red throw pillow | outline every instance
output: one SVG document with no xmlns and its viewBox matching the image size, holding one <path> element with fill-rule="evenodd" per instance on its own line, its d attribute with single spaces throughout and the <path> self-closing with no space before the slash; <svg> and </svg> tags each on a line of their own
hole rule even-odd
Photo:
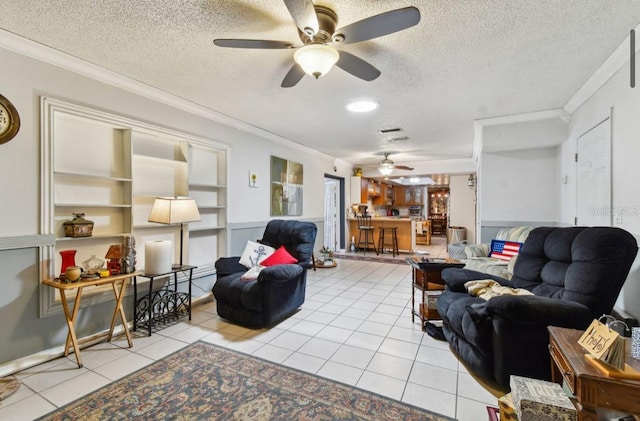
<svg viewBox="0 0 640 421">
<path fill-rule="evenodd" d="M 261 262 L 260 263 L 261 266 L 272 266 L 282 264 L 291 264 L 298 263 L 298 260 L 289 253 L 284 246 L 279 247 L 273 254 Z"/>
</svg>

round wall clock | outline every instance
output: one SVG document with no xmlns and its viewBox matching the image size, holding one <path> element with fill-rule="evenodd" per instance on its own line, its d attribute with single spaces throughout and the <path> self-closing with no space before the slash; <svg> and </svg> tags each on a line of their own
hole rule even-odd
<svg viewBox="0 0 640 421">
<path fill-rule="evenodd" d="M 20 119 L 17 110 L 9 100 L 0 94 L 0 145 L 10 141 L 18 133 L 20 126 Z"/>
</svg>

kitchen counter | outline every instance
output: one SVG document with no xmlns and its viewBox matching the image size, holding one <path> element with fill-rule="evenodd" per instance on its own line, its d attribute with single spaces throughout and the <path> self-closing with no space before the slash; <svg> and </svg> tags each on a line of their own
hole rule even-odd
<svg viewBox="0 0 640 421">
<path fill-rule="evenodd" d="M 403 221 L 410 222 L 411 219 L 409 217 L 393 216 L 372 216 L 372 220 L 384 220 L 399 221 L 397 220 Z M 354 216 L 353 220 L 357 220 Z"/>
<path fill-rule="evenodd" d="M 416 221 L 406 217 L 394 217 L 382 216 L 378 217 L 372 216 L 371 220 L 371 224 L 374 229 L 374 238 L 377 245 L 379 232 L 378 228 L 384 228 L 397 227 L 398 247 L 400 252 L 412 253 L 416 248 Z M 358 228 L 357 219 L 355 218 L 348 218 L 349 224 L 349 238 L 354 237 L 357 245 L 359 231 Z M 388 236 L 385 243 L 391 244 L 391 240 Z M 387 236 L 391 233 L 387 232 Z"/>
</svg>

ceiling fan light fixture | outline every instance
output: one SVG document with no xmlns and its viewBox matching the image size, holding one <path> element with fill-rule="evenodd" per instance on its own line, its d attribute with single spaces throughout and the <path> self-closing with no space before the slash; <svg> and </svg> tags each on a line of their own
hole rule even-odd
<svg viewBox="0 0 640 421">
<path fill-rule="evenodd" d="M 378 168 L 379 172 L 384 176 L 389 176 L 393 171 L 393 166 L 389 166 L 383 165 Z"/>
<path fill-rule="evenodd" d="M 306 73 L 316 78 L 317 79 L 330 71 L 333 66 L 339 59 L 339 54 L 335 49 L 323 44 L 308 44 L 298 49 L 294 54 L 294 60 L 304 71 Z"/>
</svg>

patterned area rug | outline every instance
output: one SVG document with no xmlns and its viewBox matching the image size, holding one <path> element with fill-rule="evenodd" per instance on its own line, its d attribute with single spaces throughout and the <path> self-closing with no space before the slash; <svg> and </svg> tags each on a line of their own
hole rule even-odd
<svg viewBox="0 0 640 421">
<path fill-rule="evenodd" d="M 108 419 L 253 420 L 450 420 L 451 419 L 397 401 L 313 375 L 203 342 L 197 342 L 130 375 L 106 386 L 41 418 L 45 420 L 61 420 L 76 419 L 93 420 Z"/>
</svg>

